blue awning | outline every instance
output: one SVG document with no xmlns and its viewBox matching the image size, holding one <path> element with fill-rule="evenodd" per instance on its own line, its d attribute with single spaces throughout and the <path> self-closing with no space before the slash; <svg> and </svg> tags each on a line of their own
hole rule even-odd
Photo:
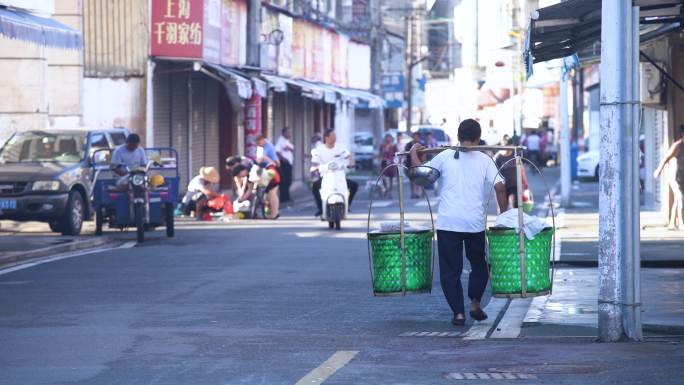
<svg viewBox="0 0 684 385">
<path fill-rule="evenodd" d="M 80 31 L 71 28 L 53 19 L 40 17 L 32 15 L 26 12 L 11 8 L 0 6 L 0 34 L 12 39 L 21 40 L 49 47 L 69 49 L 82 49 L 83 45 L 82 35 Z"/>
</svg>

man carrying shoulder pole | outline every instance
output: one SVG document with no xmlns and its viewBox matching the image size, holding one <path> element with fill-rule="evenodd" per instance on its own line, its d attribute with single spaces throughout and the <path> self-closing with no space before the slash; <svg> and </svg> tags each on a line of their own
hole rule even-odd
<svg viewBox="0 0 684 385">
<path fill-rule="evenodd" d="M 500 176 L 493 160 L 481 151 L 457 151 L 446 149 L 424 164 L 439 171 L 441 175 L 440 201 L 436 223 L 441 285 L 447 301 L 453 312 L 452 325 L 465 325 L 465 309 L 461 275 L 463 267 L 463 247 L 472 268 L 468 284 L 468 296 L 471 301 L 469 314 L 474 320 L 483 321 L 488 316 L 481 308 L 480 303 L 488 281 L 489 275 L 485 254 L 486 198 L 494 185 L 500 213 L 507 209 L 507 199 L 504 179 Z M 481 128 L 478 122 L 472 119 L 462 121 L 458 129 L 458 138 L 461 146 L 478 146 L 481 135 Z M 410 149 L 411 163 L 416 165 L 421 163 L 417 152 L 425 147 L 420 144 L 416 144 Z"/>
</svg>

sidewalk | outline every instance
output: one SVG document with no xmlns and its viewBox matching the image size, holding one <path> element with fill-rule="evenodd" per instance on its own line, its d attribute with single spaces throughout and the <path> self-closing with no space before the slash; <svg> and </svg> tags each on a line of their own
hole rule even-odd
<svg viewBox="0 0 684 385">
<path fill-rule="evenodd" d="M 0 267 L 35 259 L 51 256 L 58 254 L 95 248 L 115 242 L 114 238 L 107 236 L 96 237 L 92 235 L 94 231 L 92 222 L 85 222 L 81 236 L 64 236 L 51 232 L 47 224 L 38 222 L 15 222 L 2 220 L 0 224 Z"/>
<path fill-rule="evenodd" d="M 558 239 L 561 243 L 552 295 L 534 298 L 525 317 L 521 337 L 529 337 L 554 335 L 583 336 L 596 337 L 598 325 L 598 268 L 598 184 L 593 181 L 574 185 L 572 192 L 572 207 L 561 210 L 558 219 Z M 641 213 L 641 251 L 642 265 L 641 276 L 642 320 L 644 335 L 663 334 L 684 335 L 684 251 L 684 231 L 671 231 L 666 228 L 660 213 L 645 211 Z"/>
</svg>

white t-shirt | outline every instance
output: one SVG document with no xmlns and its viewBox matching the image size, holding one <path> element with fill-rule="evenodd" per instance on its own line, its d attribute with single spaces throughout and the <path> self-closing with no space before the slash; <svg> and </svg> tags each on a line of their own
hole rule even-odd
<svg viewBox="0 0 684 385">
<path fill-rule="evenodd" d="M 275 147 L 276 151 L 282 155 L 288 162 L 288 163 L 293 164 L 294 158 L 294 154 L 293 150 L 294 146 L 290 140 L 282 136 L 280 136 L 277 141 Z"/>
<path fill-rule="evenodd" d="M 485 210 L 486 200 L 494 184 L 499 182 L 503 183 L 504 179 L 500 176 L 493 160 L 487 155 L 479 151 L 461 151 L 458 159 L 454 159 L 455 150 L 445 150 L 425 164 L 440 171 L 441 176 L 440 199 L 436 229 L 441 230 L 457 232 L 475 233 L 484 231 L 486 225 Z"/>
<path fill-rule="evenodd" d="M 526 138 L 527 148 L 528 150 L 533 151 L 539 151 L 541 148 L 541 138 L 537 135 L 531 135 Z"/>
<path fill-rule="evenodd" d="M 217 184 L 212 183 L 205 181 L 199 174 L 190 181 L 187 188 L 188 192 L 201 192 L 204 187 L 212 191 L 218 191 Z"/>
<path fill-rule="evenodd" d="M 329 148 L 328 146 L 324 145 L 319 146 L 312 151 L 312 163 L 322 165 L 335 160 L 339 161 L 347 159 L 350 155 L 350 152 L 343 146 L 337 143 L 336 143 L 333 148 Z"/>
</svg>

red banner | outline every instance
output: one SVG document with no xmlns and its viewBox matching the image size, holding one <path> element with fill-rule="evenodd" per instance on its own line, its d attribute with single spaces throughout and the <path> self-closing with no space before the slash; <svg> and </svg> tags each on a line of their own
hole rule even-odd
<svg viewBox="0 0 684 385">
<path fill-rule="evenodd" d="M 203 58 L 203 43 L 204 35 L 203 31 L 204 17 L 204 0 L 152 0 L 151 40 L 151 56 L 157 56 L 187 58 Z"/>
<path fill-rule="evenodd" d="M 245 133 L 244 137 L 245 141 L 245 155 L 252 158 L 256 158 L 256 137 L 261 134 L 261 110 L 262 112 L 261 97 L 254 91 L 252 97 L 245 105 Z"/>
</svg>

